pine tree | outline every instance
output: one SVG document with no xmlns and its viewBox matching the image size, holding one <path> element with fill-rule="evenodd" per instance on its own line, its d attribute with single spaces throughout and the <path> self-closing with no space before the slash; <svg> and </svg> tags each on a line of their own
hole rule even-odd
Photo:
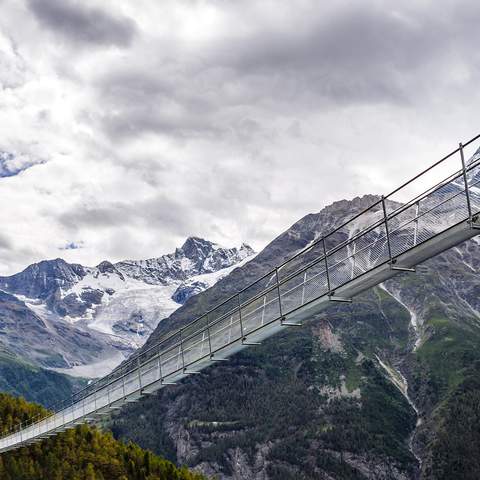
<svg viewBox="0 0 480 480">
<path fill-rule="evenodd" d="M 97 480 L 97 479 L 93 465 L 90 463 L 88 463 L 85 472 L 85 480 Z"/>
</svg>

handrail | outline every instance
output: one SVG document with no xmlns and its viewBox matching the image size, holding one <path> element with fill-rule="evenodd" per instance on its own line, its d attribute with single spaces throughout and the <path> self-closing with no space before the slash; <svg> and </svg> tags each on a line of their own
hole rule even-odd
<svg viewBox="0 0 480 480">
<path fill-rule="evenodd" d="M 208 333 L 210 343 L 210 329 L 240 311 L 240 328 L 242 324 L 242 310 L 274 291 L 278 290 L 280 314 L 282 308 L 280 288 L 284 285 L 321 262 L 326 262 L 326 273 L 342 263 L 380 241 L 389 241 L 389 236 L 409 224 L 418 220 L 440 206 L 465 193 L 469 202 L 469 189 L 465 184 L 465 192 L 460 186 L 458 192 L 420 214 L 417 212 L 414 218 L 402 224 L 389 232 L 388 225 L 391 221 L 428 196 L 461 177 L 467 182 L 466 173 L 480 165 L 480 158 L 474 162 L 451 174 L 448 177 L 407 202 L 400 205 L 390 213 L 375 208 L 400 191 L 457 153 L 462 153 L 464 148 L 480 138 L 479 134 L 426 169 L 387 195 L 372 203 L 372 204 L 326 234 L 318 238 L 280 264 L 184 326 L 164 336 L 156 343 L 144 350 L 135 354 L 109 374 L 74 393 L 69 401 L 65 400 L 54 405 L 55 411 L 35 422 L 34 419 L 16 425 L 10 430 L 16 432 L 39 427 L 44 422 L 48 425 L 56 414 L 61 413 L 65 416 L 69 410 L 74 414 L 74 407 L 82 401 L 84 413 L 86 401 L 92 396 L 97 401 L 97 393 L 105 390 L 109 393 L 109 387 L 121 380 L 125 383 L 125 378 L 132 372 L 142 367 L 153 360 L 181 347 L 182 364 L 185 371 L 184 344 L 198 335 Z M 325 241 L 369 211 L 381 214 L 381 218 L 366 226 L 328 250 L 325 247 Z M 352 244 L 385 224 L 385 233 L 374 241 L 352 255 L 350 254 L 330 266 L 327 260 L 343 248 Z M 296 259 L 314 249 L 323 242 L 324 253 L 296 269 L 280 280 L 278 274 L 280 270 Z M 208 316 L 234 300 L 240 299 L 240 294 L 259 285 L 261 289 L 243 302 L 239 301 L 237 305 L 221 315 L 210 323 Z M 262 289 L 260 283 L 269 277 L 273 278 L 275 282 Z M 175 374 L 183 368 L 167 373 L 166 377 Z M 390 257 L 380 264 L 394 260 L 390 250 Z M 193 327 L 193 331 L 186 336 L 181 335 Z M 331 295 L 330 282 L 328 282 L 328 290 L 325 294 Z M 167 344 L 173 340 L 178 335 L 179 339 L 171 345 Z M 145 363 L 140 363 L 141 357 L 145 357 Z M 289 292 L 300 287 L 296 284 Z M 7 437 L 11 433 L 5 433 L 1 438 Z M 197 328 L 206 321 L 205 327 Z M 168 359 L 178 357 L 179 353 Z M 480 180 L 470 187 L 479 184 Z M 162 346 L 167 347 L 162 352 Z M 340 288 L 336 284 L 335 289 Z"/>
</svg>

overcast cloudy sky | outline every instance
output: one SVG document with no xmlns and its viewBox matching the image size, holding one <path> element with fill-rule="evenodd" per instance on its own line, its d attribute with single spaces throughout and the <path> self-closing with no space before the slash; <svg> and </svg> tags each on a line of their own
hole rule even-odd
<svg viewBox="0 0 480 480">
<path fill-rule="evenodd" d="M 367 193 L 385 193 L 421 168 L 480 131 L 480 1 L 439 0 L 389 1 L 247 0 L 0 0 L 0 275 L 13 273 L 36 260 L 59 257 L 93 266 L 103 259 L 147 258 L 171 251 L 190 235 L 198 235 L 229 246 L 246 241 L 258 249 L 305 214 L 316 211 L 335 200 Z"/>
</svg>

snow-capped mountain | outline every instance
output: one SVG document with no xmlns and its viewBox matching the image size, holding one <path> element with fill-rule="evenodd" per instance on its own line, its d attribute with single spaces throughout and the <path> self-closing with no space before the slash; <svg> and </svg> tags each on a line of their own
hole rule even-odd
<svg viewBox="0 0 480 480">
<path fill-rule="evenodd" d="M 223 248 L 218 245 L 197 237 L 189 237 L 181 248 L 177 248 L 174 253 L 151 259 L 135 261 L 129 260 L 117 263 L 115 267 L 124 275 L 134 279 L 139 279 L 146 283 L 154 285 L 165 285 L 178 280 L 184 281 L 194 276 L 216 272 L 224 268 L 228 268 L 252 255 L 253 251 L 248 245 L 244 244 L 239 248 Z"/>
<path fill-rule="evenodd" d="M 95 267 L 70 264 L 61 259 L 45 261 L 31 265 L 21 272 L 9 277 L 0 277 L 0 291 L 6 292 L 0 299 L 0 308 L 8 309 L 9 327 L 3 322 L 0 326 L 0 342 L 22 356 L 43 366 L 85 376 L 97 376 L 105 373 L 135 349 L 142 345 L 161 320 L 168 316 L 192 296 L 208 288 L 253 256 L 254 252 L 246 243 L 239 248 L 225 248 L 200 238 L 191 237 L 173 253 L 146 260 L 128 260 L 114 264 L 105 260 Z M 41 327 L 41 333 L 32 334 L 31 323 Z M 85 340 L 91 348 L 79 345 L 78 336 Z M 46 339 L 40 346 L 37 341 L 38 337 Z M 19 333 L 19 329 L 24 331 L 24 339 Z"/>
</svg>

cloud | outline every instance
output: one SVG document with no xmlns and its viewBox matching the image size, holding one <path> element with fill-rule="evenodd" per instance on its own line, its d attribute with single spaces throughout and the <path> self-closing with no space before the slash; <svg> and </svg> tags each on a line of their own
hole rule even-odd
<svg viewBox="0 0 480 480">
<path fill-rule="evenodd" d="M 184 236 L 192 224 L 192 214 L 189 207 L 166 197 L 161 194 L 147 199 L 132 199 L 127 202 L 105 202 L 103 206 L 89 205 L 82 202 L 78 202 L 71 205 L 55 219 L 70 231 L 79 231 L 91 229 L 110 231 L 115 227 L 120 228 L 127 226 L 141 230 L 148 226 L 157 229 L 163 233 Z"/>
<path fill-rule="evenodd" d="M 467 2 L 463 10 L 447 2 L 442 10 L 436 9 L 429 4 L 397 6 L 371 1 L 368 5 L 339 2 L 338 8 L 324 7 L 315 2 L 304 1 L 298 9 L 289 2 L 275 9 L 286 10 L 285 15 L 272 16 L 272 11 L 265 11 L 247 1 L 236 7 L 230 3 L 222 4 L 223 22 L 235 27 L 196 46 L 161 37 L 145 45 L 125 62 L 100 70 L 94 81 L 97 101 L 103 103 L 102 115 L 97 117 L 98 125 L 115 141 L 152 133 L 183 138 L 238 136 L 245 140 L 244 132 L 240 132 L 245 120 L 255 122 L 263 130 L 267 119 L 272 123 L 278 116 L 309 115 L 332 109 L 380 105 L 414 108 L 435 100 L 439 92 L 458 87 L 459 83 L 472 88 L 478 75 L 478 55 L 472 46 L 480 41 L 480 33 L 461 12 L 471 8 L 480 15 L 480 8 Z"/>
<path fill-rule="evenodd" d="M 190 235 L 202 236 L 227 246 L 249 241 L 257 250 L 305 214 L 317 211 L 330 202 L 367 193 L 385 193 L 476 133 L 480 100 L 479 4 L 472 0 L 435 2 L 367 0 L 360 5 L 350 1 L 320 2 L 313 0 L 244 0 L 240 2 L 179 0 L 88 0 L 84 2 L 43 0 L 3 0 L 0 22 L 0 124 L 2 128 L 3 173 L 11 176 L 0 180 L 2 227 L 15 242 L 0 252 L 0 271 L 12 273 L 31 262 L 58 256 L 59 245 L 66 260 L 93 266 L 103 259 L 150 258 L 172 250 Z M 41 168 L 28 168 L 31 164 L 46 161 Z"/>
<path fill-rule="evenodd" d="M 9 238 L 4 235 L 0 233 L 0 250 L 5 250 L 7 251 L 13 248 L 13 245 Z"/>
<path fill-rule="evenodd" d="M 25 76 L 26 66 L 24 60 L 16 49 L 11 39 L 0 30 L 0 89 L 13 88 L 21 86 L 25 81 Z"/>
<path fill-rule="evenodd" d="M 75 44 L 107 46 L 113 45 L 123 47 L 130 45 L 136 33 L 136 27 L 134 21 L 129 18 L 113 13 L 109 13 L 101 8 L 85 6 L 81 1 L 64 0 L 60 2 L 53 0 L 28 0 L 29 7 L 36 18 L 42 25 L 48 28 L 62 38 Z"/>
</svg>

